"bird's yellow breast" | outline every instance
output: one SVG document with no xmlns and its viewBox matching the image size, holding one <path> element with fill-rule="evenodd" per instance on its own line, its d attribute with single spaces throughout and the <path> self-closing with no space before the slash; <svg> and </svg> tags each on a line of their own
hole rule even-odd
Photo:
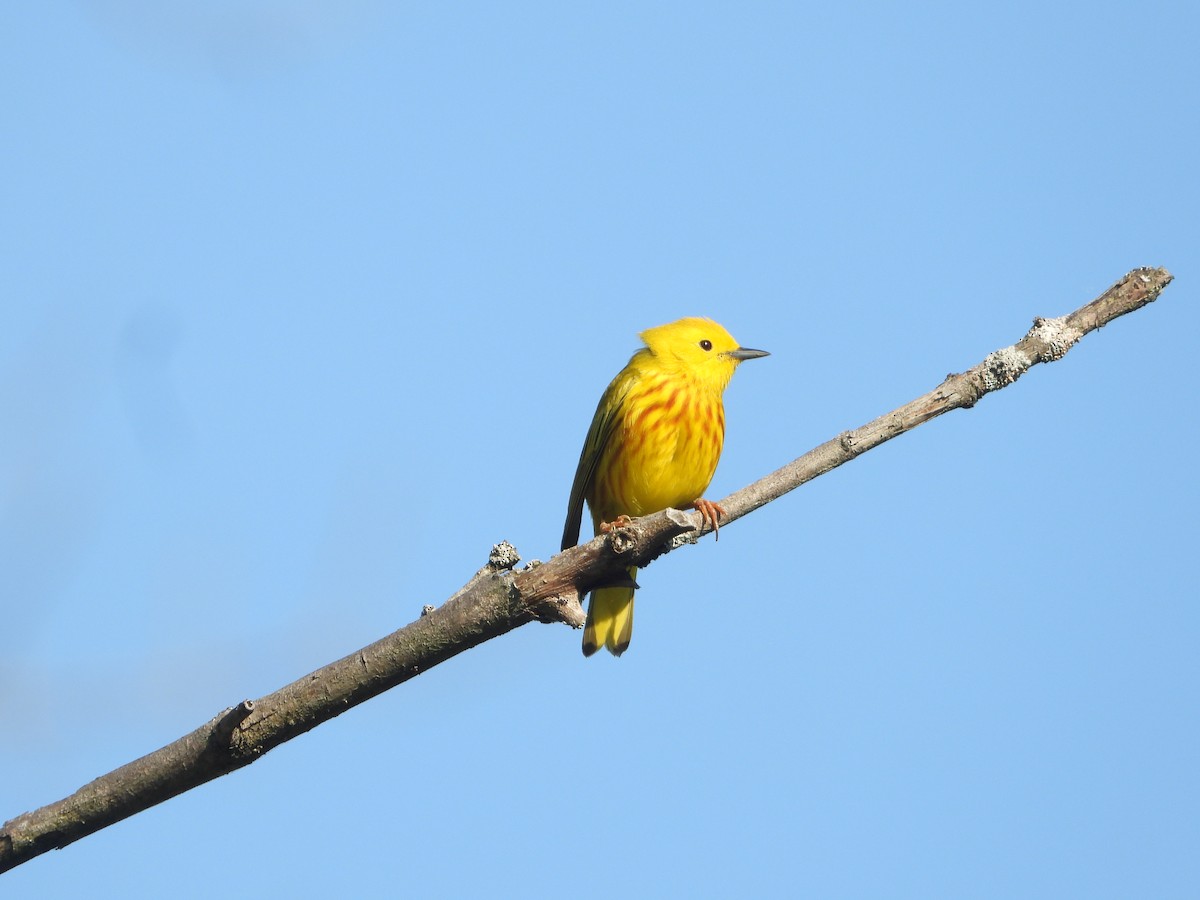
<svg viewBox="0 0 1200 900">
<path fill-rule="evenodd" d="M 642 373 L 633 382 L 623 400 L 618 425 L 602 456 L 588 501 L 595 524 L 615 519 L 619 515 L 641 516 L 670 507 L 684 507 L 703 495 L 713 476 L 723 447 L 724 415 L 720 391 L 676 373 L 657 375 Z"/>
</svg>

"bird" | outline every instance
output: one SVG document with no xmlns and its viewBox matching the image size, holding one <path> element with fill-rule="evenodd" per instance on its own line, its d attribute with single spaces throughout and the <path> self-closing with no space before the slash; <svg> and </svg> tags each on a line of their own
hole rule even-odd
<svg viewBox="0 0 1200 900">
<path fill-rule="evenodd" d="M 768 356 L 769 352 L 741 347 L 725 328 L 708 318 L 688 317 L 640 332 L 643 344 L 603 392 L 586 436 L 572 486 L 561 545 L 564 551 L 578 543 L 584 502 L 588 506 L 596 535 L 628 523 L 630 517 L 644 516 L 670 507 L 698 509 L 704 523 L 717 533 L 724 508 L 702 497 L 711 482 L 723 447 L 724 429 L 723 393 L 736 368 L 743 361 Z M 619 658 L 631 641 L 636 567 L 628 568 L 628 582 L 593 590 L 581 644 L 585 658 L 603 646 Z"/>
</svg>

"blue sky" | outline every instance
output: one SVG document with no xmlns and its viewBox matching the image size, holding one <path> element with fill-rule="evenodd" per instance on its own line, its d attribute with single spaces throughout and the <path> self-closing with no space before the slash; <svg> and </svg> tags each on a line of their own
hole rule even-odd
<svg viewBox="0 0 1200 900">
<path fill-rule="evenodd" d="M 1154 306 L 1117 322 L 1003 392 L 894 441 L 644 572 L 633 644 L 624 658 L 581 658 L 577 631 L 534 624 L 468 653 L 276 750 L 254 765 L 0 877 L 5 896 L 326 896 L 378 892 L 422 896 L 1192 897 L 1200 886 L 1198 594 L 1194 578 L 1197 406 L 1189 372 L 1197 332 L 1199 15 L 1185 4 L 405 4 L 100 1 L 6 5 L 0 13 L 4 110 L 0 217 L 0 820 L 44 804 L 181 735 L 243 698 L 260 696 L 401 626 L 454 591 L 504 538 L 530 560 L 555 553 L 579 448 L 599 394 L 649 325 L 707 314 L 771 358 L 741 367 L 727 393 L 727 442 L 710 495 L 717 499 L 844 430 L 890 410 L 1022 336 L 1033 318 L 1070 312 L 1136 265 L 1166 265 L 1178 278 Z"/>
</svg>

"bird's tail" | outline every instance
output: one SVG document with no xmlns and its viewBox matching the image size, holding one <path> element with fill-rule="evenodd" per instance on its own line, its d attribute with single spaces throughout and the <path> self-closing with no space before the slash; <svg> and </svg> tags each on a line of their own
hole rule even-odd
<svg viewBox="0 0 1200 900">
<path fill-rule="evenodd" d="M 612 587 L 593 590 L 584 631 L 582 650 L 585 656 L 592 656 L 603 644 L 614 656 L 620 656 L 629 646 L 632 632 L 634 593 L 634 587 Z M 630 582 L 636 578 L 637 567 L 629 567 Z"/>
</svg>

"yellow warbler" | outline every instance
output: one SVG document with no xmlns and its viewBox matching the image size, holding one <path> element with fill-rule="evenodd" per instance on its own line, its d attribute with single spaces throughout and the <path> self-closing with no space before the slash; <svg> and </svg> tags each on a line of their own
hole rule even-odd
<svg viewBox="0 0 1200 900">
<path fill-rule="evenodd" d="M 570 496 L 562 543 L 563 550 L 578 543 L 583 504 L 586 499 L 597 535 L 621 517 L 643 516 L 670 507 L 695 507 L 715 531 L 724 509 L 701 496 L 711 481 L 721 453 L 724 433 L 723 392 L 739 362 L 768 355 L 765 351 L 742 348 L 723 327 L 706 318 L 686 318 L 641 332 L 645 347 L 637 351 L 602 395 L 583 446 Z M 602 644 L 618 657 L 631 643 L 635 568 L 629 568 L 629 585 L 593 590 L 583 637 L 583 654 L 590 657 Z"/>
</svg>

